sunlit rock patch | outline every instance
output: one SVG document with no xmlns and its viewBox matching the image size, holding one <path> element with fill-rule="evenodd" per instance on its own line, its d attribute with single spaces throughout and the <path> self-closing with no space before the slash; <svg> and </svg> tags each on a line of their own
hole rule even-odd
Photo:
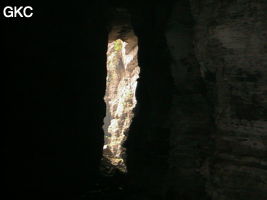
<svg viewBox="0 0 267 200">
<path fill-rule="evenodd" d="M 113 169 L 117 169 L 125 173 L 127 170 L 125 163 L 125 157 L 126 159 L 125 150 L 123 144 L 126 139 L 128 130 L 134 115 L 133 110 L 137 102 L 136 101 L 135 94 L 140 68 L 138 67 L 137 56 L 138 47 L 137 44 L 137 39 L 131 30 L 126 30 L 127 37 L 122 39 L 117 39 L 109 42 L 107 52 L 107 67 L 106 90 L 104 99 L 106 104 L 106 116 L 104 119 L 104 123 L 103 127 L 105 136 L 103 151 L 103 159 L 106 169 L 112 170 Z M 120 28 L 116 27 L 110 35 L 110 37 L 114 36 L 114 31 Z"/>
</svg>

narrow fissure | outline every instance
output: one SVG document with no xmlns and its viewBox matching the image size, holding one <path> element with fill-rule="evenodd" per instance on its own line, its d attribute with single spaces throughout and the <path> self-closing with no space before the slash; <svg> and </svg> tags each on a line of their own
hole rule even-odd
<svg viewBox="0 0 267 200">
<path fill-rule="evenodd" d="M 140 69 L 138 65 L 137 56 L 138 48 L 137 43 L 137 39 L 130 25 L 125 23 L 113 26 L 113 27 L 109 35 L 109 40 L 107 52 L 107 61 L 106 65 L 107 69 L 106 86 L 106 90 L 104 99 L 106 104 L 106 114 L 103 127 L 104 133 L 104 140 L 102 166 L 105 172 L 106 173 L 111 174 L 116 169 L 124 173 L 128 171 L 125 163 L 126 155 L 123 144 L 127 138 L 127 133 L 131 124 L 134 115 L 133 111 L 137 103 L 135 95 Z"/>
</svg>

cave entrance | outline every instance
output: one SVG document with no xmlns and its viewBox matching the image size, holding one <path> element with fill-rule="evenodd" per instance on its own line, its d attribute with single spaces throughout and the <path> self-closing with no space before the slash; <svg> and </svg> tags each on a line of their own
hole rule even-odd
<svg viewBox="0 0 267 200">
<path fill-rule="evenodd" d="M 107 54 L 107 61 L 106 66 L 107 70 L 106 85 L 106 89 L 104 98 L 106 105 L 106 114 L 103 127 L 104 133 L 103 160 L 104 169 L 106 173 L 112 173 L 116 169 L 124 173 L 128 171 L 125 163 L 126 155 L 123 144 L 127 138 L 127 134 L 134 115 L 133 109 L 135 108 L 137 102 L 135 95 L 140 69 L 138 65 L 137 54 L 138 51 L 137 38 L 134 34 L 130 26 L 115 26 L 109 35 L 109 41 L 106 56 Z"/>
</svg>

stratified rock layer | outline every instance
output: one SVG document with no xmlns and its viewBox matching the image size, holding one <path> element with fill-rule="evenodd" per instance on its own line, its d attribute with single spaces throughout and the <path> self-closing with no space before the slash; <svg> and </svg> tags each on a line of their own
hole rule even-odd
<svg viewBox="0 0 267 200">
<path fill-rule="evenodd" d="M 207 187 L 207 191 L 214 200 L 244 199 L 249 200 L 263 200 L 267 199 L 267 88 L 267 51 L 266 47 L 267 29 L 267 3 L 263 0 L 248 0 L 226 1 L 202 0 L 204 1 L 191 1 L 192 5 L 192 12 L 196 20 L 195 31 L 195 54 L 199 63 L 202 74 L 208 88 L 209 99 L 214 103 L 214 111 L 213 115 L 216 123 L 215 142 L 215 150 L 212 159 L 210 160 Z"/>
</svg>

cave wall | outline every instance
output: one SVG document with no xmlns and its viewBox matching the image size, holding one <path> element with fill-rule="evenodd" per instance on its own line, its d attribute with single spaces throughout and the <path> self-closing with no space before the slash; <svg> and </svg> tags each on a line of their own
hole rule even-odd
<svg viewBox="0 0 267 200">
<path fill-rule="evenodd" d="M 137 91 L 137 97 L 138 101 L 136 115 L 130 130 L 127 146 L 130 183 L 142 192 L 144 191 L 149 198 L 178 199 L 206 199 L 205 184 L 206 179 L 205 175 L 207 168 L 207 158 L 211 155 L 212 142 L 210 134 L 214 129 L 214 124 L 212 118 L 212 107 L 207 96 L 207 90 L 201 74 L 200 67 L 194 53 L 193 42 L 194 36 L 193 32 L 194 22 L 191 12 L 189 1 L 160 1 L 150 5 L 139 7 L 131 6 L 132 19 L 134 28 L 139 39 L 139 51 L 138 58 L 141 71 Z"/>
<path fill-rule="evenodd" d="M 174 89 L 172 95 L 172 103 L 169 117 L 170 133 L 169 164 L 168 173 L 166 177 L 165 192 L 166 197 L 172 199 L 206 199 L 205 184 L 206 179 L 205 174 L 207 159 L 211 152 L 212 145 L 211 134 L 214 129 L 214 124 L 212 118 L 212 107 L 210 101 L 207 96 L 207 88 L 201 76 L 199 64 L 194 54 L 194 48 L 193 44 L 194 36 L 194 21 L 191 14 L 190 3 L 186 0 L 174 2 L 170 17 L 168 19 L 165 31 L 165 35 L 172 60 L 171 69 L 174 85 Z"/>
<path fill-rule="evenodd" d="M 143 183 L 142 187 L 158 194 L 167 199 L 214 199 L 218 200 L 233 199 L 266 199 L 266 106 L 266 1 L 215 1 L 211 0 L 199 1 L 180 0 L 180 1 L 157 2 L 147 7 L 132 8 L 135 29 L 140 40 L 139 60 L 141 68 L 141 77 L 139 82 L 138 95 L 139 103 L 137 113 L 129 139 L 129 163 L 140 163 L 138 167 L 129 172 L 134 174 L 134 180 L 138 180 Z M 164 154 L 156 163 L 157 156 L 164 151 L 159 148 L 154 152 L 153 147 L 163 141 L 160 135 L 169 141 Z M 172 99 L 164 98 L 169 105 L 163 106 L 160 99 L 164 99 L 162 94 L 168 95 Z M 167 56 L 160 66 L 157 62 L 163 55 Z M 160 73 L 169 74 L 163 77 Z"/>
<path fill-rule="evenodd" d="M 267 53 L 266 49 L 267 5 L 266 1 L 260 0 L 254 1 L 250 0 L 222 1 L 215 1 L 211 0 L 199 1 L 192 0 L 191 2 L 193 15 L 196 22 L 194 29 L 195 34 L 194 37 L 195 42 L 194 46 L 195 54 L 200 65 L 201 73 L 207 87 L 208 98 L 212 103 L 214 109 L 213 116 L 217 130 L 213 134 L 215 137 L 215 144 L 214 155 L 210 158 L 209 169 L 207 176 L 208 180 L 207 185 L 207 192 L 212 198 L 217 200 L 236 199 L 257 199 L 262 200 L 267 198 L 267 156 L 267 119 L 266 110 L 267 106 L 266 102 L 267 96 L 266 88 L 267 78 Z"/>
<path fill-rule="evenodd" d="M 127 6 L 132 16 L 132 23 L 135 33 L 138 38 L 138 61 L 140 68 L 140 72 L 136 94 L 137 98 L 137 106 L 135 110 L 135 116 L 129 132 L 126 144 L 127 150 L 127 162 L 130 188 L 132 192 L 139 195 L 134 198 L 139 199 L 143 196 L 150 199 L 158 199 L 162 194 L 163 184 L 167 170 L 168 162 L 169 130 L 168 120 L 171 98 L 171 94 L 173 86 L 170 68 L 170 55 L 167 46 L 166 40 L 164 36 L 164 30 L 166 18 L 169 9 L 163 1 L 150 4 L 145 4 L 139 0 Z"/>
</svg>

